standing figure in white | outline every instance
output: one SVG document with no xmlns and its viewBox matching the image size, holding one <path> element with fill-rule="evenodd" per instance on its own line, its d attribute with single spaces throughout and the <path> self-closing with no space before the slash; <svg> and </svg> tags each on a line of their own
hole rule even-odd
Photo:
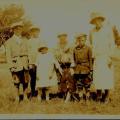
<svg viewBox="0 0 120 120">
<path fill-rule="evenodd" d="M 113 72 L 112 65 L 111 56 L 110 58 L 113 49 L 115 46 L 113 34 L 112 29 L 109 28 L 108 24 L 105 24 L 105 17 L 99 13 L 92 13 L 91 15 L 91 19 L 90 23 L 95 26 L 93 30 L 91 31 L 90 36 L 90 40 L 92 47 L 94 63 L 93 66 L 93 81 L 97 90 L 97 100 L 99 101 L 108 102 L 109 100 L 109 91 L 114 88 Z"/>
<path fill-rule="evenodd" d="M 48 102 L 49 99 L 49 94 L 52 90 L 53 93 L 53 88 L 58 88 L 58 83 L 56 73 L 54 68 L 56 67 L 57 68 L 61 71 L 60 69 L 61 69 L 59 65 L 55 60 L 53 56 L 49 51 L 48 47 L 44 45 L 42 46 L 37 50 L 39 51 L 36 63 L 37 67 L 37 78 L 36 87 L 38 90 L 38 100 L 42 100 L 41 97 L 42 99 L 42 94 L 43 90 L 45 93 L 45 97 Z M 55 91 L 58 89 L 54 89 Z"/>
</svg>

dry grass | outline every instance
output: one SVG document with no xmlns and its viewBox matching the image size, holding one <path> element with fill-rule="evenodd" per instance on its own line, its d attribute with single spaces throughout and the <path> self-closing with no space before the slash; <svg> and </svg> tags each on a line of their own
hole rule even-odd
<svg viewBox="0 0 120 120">
<path fill-rule="evenodd" d="M 26 102 L 22 102 L 19 104 L 15 103 L 13 98 L 14 94 L 14 88 L 12 83 L 10 79 L 11 78 L 10 75 L 9 71 L 7 69 L 7 65 L 5 64 L 1 64 L 0 67 L 0 111 L 1 115 L 2 113 L 19 114 L 17 113 L 24 114 L 39 114 L 61 114 L 89 114 L 94 115 L 92 114 L 98 115 L 96 114 L 113 115 L 119 115 L 120 113 L 120 102 L 119 104 L 120 96 L 119 92 L 120 90 L 120 75 L 119 77 L 120 72 L 120 68 L 116 68 L 115 80 L 116 82 L 115 87 L 116 87 L 114 95 L 114 100 L 113 98 L 112 102 L 107 105 L 95 103 L 96 102 L 91 102 L 90 105 L 86 105 L 85 103 L 73 102 L 65 104 L 61 99 L 54 99 L 49 102 L 50 103 L 44 102 L 40 103 L 35 99 L 32 101 Z"/>
</svg>

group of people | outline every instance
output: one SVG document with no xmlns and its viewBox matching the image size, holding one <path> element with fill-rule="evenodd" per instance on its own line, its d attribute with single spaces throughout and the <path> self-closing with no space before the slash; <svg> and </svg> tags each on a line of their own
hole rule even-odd
<svg viewBox="0 0 120 120">
<path fill-rule="evenodd" d="M 31 99 L 37 96 L 39 101 L 44 100 L 44 99 L 48 101 L 53 97 L 58 96 L 62 98 L 67 102 L 73 100 L 79 101 L 83 100 L 88 101 L 92 99 L 99 102 L 110 102 L 110 93 L 109 95 L 110 90 L 114 88 L 113 70 L 112 61 L 114 58 L 113 52 L 116 45 L 115 46 L 112 30 L 108 26 L 104 25 L 105 17 L 97 13 L 92 13 L 90 23 L 95 26 L 93 30 L 91 30 L 89 38 L 85 33 L 81 33 L 75 37 L 76 41 L 75 45 L 70 46 L 67 39 L 67 34 L 63 33 L 58 35 L 58 44 L 54 49 L 49 48 L 46 44 L 41 42 L 38 37 L 40 32 L 40 28 L 31 28 L 28 32 L 23 32 L 23 25 L 18 25 L 13 27 L 14 35 L 6 43 L 6 51 L 7 61 L 9 64 L 10 71 L 12 74 L 13 82 L 16 89 L 16 100 L 20 102 L 20 95 L 23 95 L 23 99 L 26 100 Z M 86 41 L 89 41 L 89 45 L 86 44 Z M 93 91 L 93 85 L 95 89 Z M 118 41 L 118 46 L 120 45 Z M 37 90 L 37 95 L 35 94 Z"/>
</svg>

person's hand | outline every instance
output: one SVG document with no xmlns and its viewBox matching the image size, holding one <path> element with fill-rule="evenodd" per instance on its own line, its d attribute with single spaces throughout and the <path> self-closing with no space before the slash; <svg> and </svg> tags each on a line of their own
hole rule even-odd
<svg viewBox="0 0 120 120">
<path fill-rule="evenodd" d="M 62 76 L 62 74 L 63 70 L 61 69 L 63 68 L 59 68 L 59 71 Z"/>
<path fill-rule="evenodd" d="M 33 67 L 33 65 L 29 65 L 29 68 L 32 69 Z"/>
<path fill-rule="evenodd" d="M 31 69 L 35 70 L 36 66 L 34 64 L 30 64 L 29 67 L 29 69 Z"/>
<path fill-rule="evenodd" d="M 11 67 L 10 70 L 12 72 L 14 72 L 15 68 L 13 67 Z"/>
<path fill-rule="evenodd" d="M 74 69 L 72 68 L 70 68 L 71 75 L 74 75 Z"/>
</svg>

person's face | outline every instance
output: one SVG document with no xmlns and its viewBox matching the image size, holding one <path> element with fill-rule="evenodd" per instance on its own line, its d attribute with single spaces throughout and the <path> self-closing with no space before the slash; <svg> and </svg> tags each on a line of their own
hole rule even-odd
<svg viewBox="0 0 120 120">
<path fill-rule="evenodd" d="M 65 36 L 61 36 L 59 39 L 59 44 L 61 45 L 65 45 L 67 42 L 67 37 Z"/>
<path fill-rule="evenodd" d="M 77 39 L 78 45 L 80 46 L 84 46 L 86 41 L 86 37 L 81 37 Z"/>
<path fill-rule="evenodd" d="M 102 23 L 103 23 L 102 19 L 98 19 L 100 18 L 96 19 L 94 25 L 95 23 L 96 28 L 101 28 L 102 27 Z"/>
<path fill-rule="evenodd" d="M 21 36 L 22 31 L 22 27 L 18 27 L 20 28 L 16 28 L 14 31 L 15 35 L 20 36 Z"/>
</svg>

